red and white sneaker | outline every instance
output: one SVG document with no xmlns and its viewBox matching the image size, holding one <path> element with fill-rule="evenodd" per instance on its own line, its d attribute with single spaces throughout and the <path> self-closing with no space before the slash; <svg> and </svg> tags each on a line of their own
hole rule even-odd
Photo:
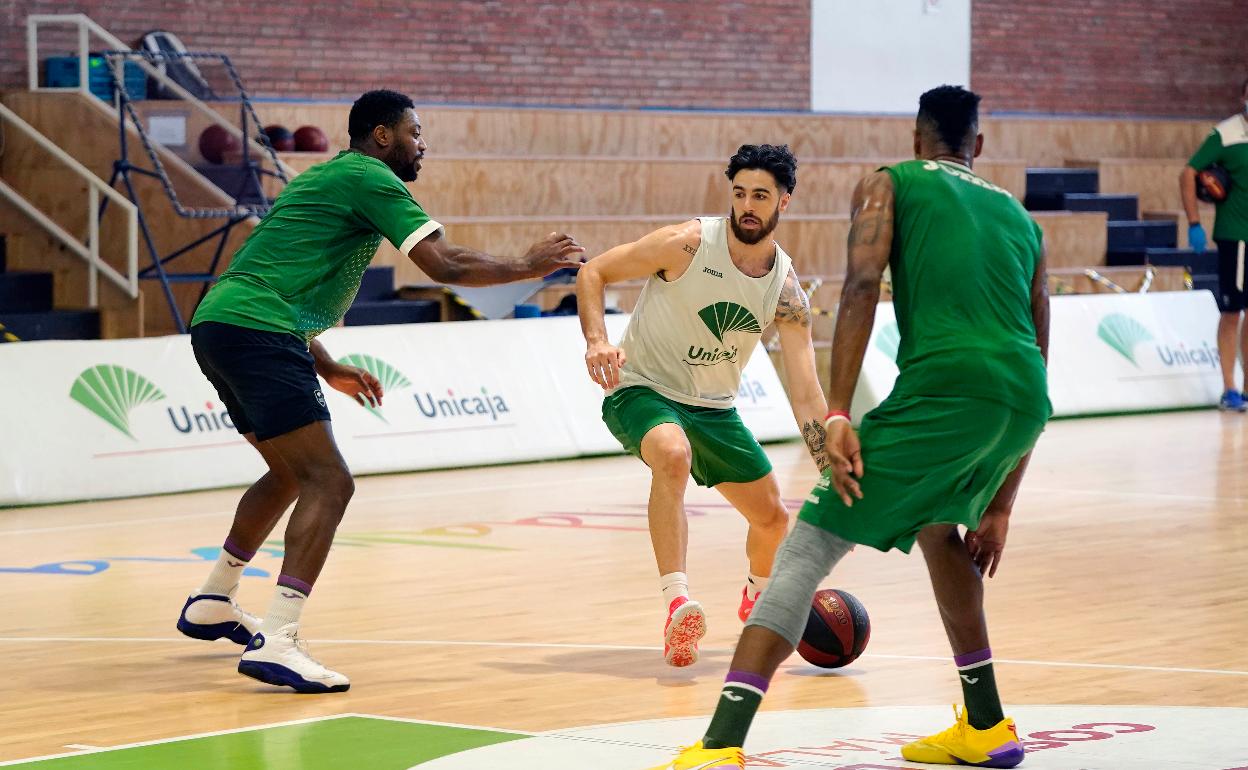
<svg viewBox="0 0 1248 770">
<path fill-rule="evenodd" d="M 706 618 L 701 604 L 682 596 L 673 600 L 669 607 L 669 614 L 664 631 L 664 659 L 667 664 L 676 667 L 686 667 L 696 662 L 699 656 L 698 643 L 706 633 Z"/>
<path fill-rule="evenodd" d="M 741 602 L 738 611 L 738 616 L 742 623 L 747 622 L 757 602 L 759 596 L 761 596 L 761 590 L 752 601 L 748 596 L 748 588 L 743 586 Z"/>
</svg>

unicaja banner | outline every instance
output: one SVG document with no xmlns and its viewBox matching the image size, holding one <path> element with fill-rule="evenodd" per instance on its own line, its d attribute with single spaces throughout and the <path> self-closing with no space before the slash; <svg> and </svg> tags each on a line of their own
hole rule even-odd
<svg viewBox="0 0 1248 770">
<path fill-rule="evenodd" d="M 327 387 L 321 391 L 332 413 L 334 433 L 353 472 L 367 474 L 561 458 L 623 451 L 599 418 L 603 391 L 589 380 L 583 362 L 584 344 L 576 317 L 331 329 L 321 339 L 340 362 L 367 369 L 382 381 L 386 395 L 380 408 L 366 407 Z M 152 494 L 250 483 L 264 471 L 262 461 L 236 432 L 222 403 L 196 366 L 188 336 L 109 341 L 33 342 L 0 346 L 0 505 Z M 769 357 L 761 352 L 749 360 L 737 405 L 746 423 L 762 441 L 797 437 L 788 402 Z M 618 340 L 628 317 L 608 316 L 608 330 Z"/>
<path fill-rule="evenodd" d="M 1049 373 L 1050 396 L 1056 417 L 1215 406 L 1221 393 L 1220 365 L 1216 347 L 1217 308 L 1213 297 L 1207 290 L 1148 294 L 1109 294 L 1052 296 Z M 854 401 L 855 420 L 884 399 L 891 390 L 898 372 L 895 362 L 900 337 L 891 303 L 882 303 L 878 310 Z"/>
</svg>

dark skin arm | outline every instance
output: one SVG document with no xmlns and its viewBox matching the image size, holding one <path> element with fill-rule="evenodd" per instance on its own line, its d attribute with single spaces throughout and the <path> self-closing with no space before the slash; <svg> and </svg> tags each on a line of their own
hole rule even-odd
<svg viewBox="0 0 1248 770">
<path fill-rule="evenodd" d="M 409 252 L 408 257 L 436 282 L 464 286 L 485 286 L 524 280 L 541 278 L 563 268 L 579 268 L 583 260 L 584 249 L 570 236 L 560 233 L 553 233 L 532 245 L 523 257 L 499 257 L 450 243 L 439 229 L 416 244 Z"/>
<path fill-rule="evenodd" d="M 973 560 L 981 572 L 993 578 L 1000 563 L 1008 531 L 1008 525 L 1013 505 L 1031 456 L 1029 451 L 1008 476 L 987 508 L 976 531 L 967 534 L 966 544 Z M 1050 307 L 1047 286 L 1047 263 L 1045 251 L 1042 246 L 1031 287 L 1031 311 L 1036 333 L 1036 341 L 1047 366 L 1049 342 Z"/>
<path fill-rule="evenodd" d="M 384 393 L 380 381 L 371 373 L 361 368 L 341 364 L 334 360 L 320 341 L 313 339 L 309 344 L 309 351 L 313 356 L 316 373 L 331 387 L 355 399 L 361 403 L 376 407 L 381 405 Z"/>
<path fill-rule="evenodd" d="M 852 222 L 849 235 L 847 272 L 837 316 L 831 358 L 832 367 L 828 406 L 830 410 L 848 411 L 870 337 L 880 293 L 880 283 L 891 252 L 894 216 L 894 191 L 891 177 L 885 172 L 875 172 L 858 183 L 852 197 Z M 847 506 L 852 506 L 854 498 L 861 499 L 862 493 L 858 480 L 865 472 L 857 434 L 847 420 L 837 419 L 828 424 L 826 442 L 832 485 Z"/>
</svg>

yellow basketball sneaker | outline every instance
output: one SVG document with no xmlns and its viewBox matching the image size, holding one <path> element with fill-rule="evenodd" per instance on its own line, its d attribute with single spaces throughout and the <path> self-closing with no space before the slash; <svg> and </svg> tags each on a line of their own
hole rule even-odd
<svg viewBox="0 0 1248 770">
<path fill-rule="evenodd" d="M 742 748 L 736 747 L 713 749 L 704 749 L 700 740 L 696 745 L 683 748 L 677 757 L 670 762 L 650 769 L 651 770 L 707 770 L 729 768 L 744 770 L 745 766 L 745 758 Z"/>
<path fill-rule="evenodd" d="M 1012 719 L 1006 718 L 990 728 L 982 730 L 976 729 L 969 724 L 965 708 L 959 713 L 955 705 L 955 724 L 944 731 L 905 745 L 901 750 L 902 757 L 909 761 L 933 764 L 966 765 L 991 768 L 1012 768 L 1021 763 L 1024 757 L 1024 750 L 1018 739 L 1015 725 Z"/>
</svg>

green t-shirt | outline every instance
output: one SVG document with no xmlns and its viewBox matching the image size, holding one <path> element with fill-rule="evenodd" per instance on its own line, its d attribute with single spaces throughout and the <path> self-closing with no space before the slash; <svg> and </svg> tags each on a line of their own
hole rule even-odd
<svg viewBox="0 0 1248 770">
<path fill-rule="evenodd" d="M 895 221 L 890 263 L 895 310 L 900 336 L 897 362 L 900 370 L 893 393 L 911 396 L 952 396 L 980 398 L 1004 404 L 1017 411 L 1045 420 L 1051 415 L 1045 365 L 1038 346 L 1031 310 L 1031 287 L 1042 249 L 1042 231 L 1009 192 L 974 175 L 969 169 L 953 162 L 914 160 L 887 168 L 895 187 Z"/>
<path fill-rule="evenodd" d="M 415 244 L 442 227 L 425 213 L 393 171 L 381 161 L 350 149 L 297 175 L 281 192 L 274 205 L 233 258 L 230 265 L 207 294 L 193 317 L 192 326 L 209 320 L 267 331 L 292 333 L 307 341 L 341 321 L 358 292 L 363 274 L 384 237 L 406 254 Z"/>
<path fill-rule="evenodd" d="M 1225 201 L 1216 205 L 1216 217 L 1213 237 L 1220 240 L 1239 241 L 1248 241 L 1248 118 L 1241 114 L 1232 117 L 1217 125 L 1209 136 L 1188 162 L 1189 166 L 1199 171 L 1214 163 L 1220 163 L 1228 170 L 1231 181 L 1231 188 Z"/>
</svg>

